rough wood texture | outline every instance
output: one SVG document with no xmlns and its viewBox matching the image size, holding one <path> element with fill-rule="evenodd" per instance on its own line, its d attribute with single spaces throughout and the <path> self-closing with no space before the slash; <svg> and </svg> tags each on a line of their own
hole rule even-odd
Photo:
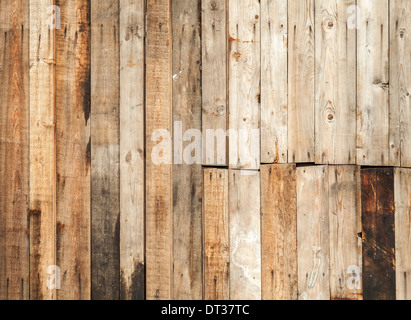
<svg viewBox="0 0 411 320">
<path fill-rule="evenodd" d="M 348 26 L 350 14 L 349 8 L 356 4 L 355 0 L 340 1 L 336 0 L 315 0 L 315 7 L 315 62 L 316 73 L 315 86 L 316 91 L 315 96 L 315 161 L 319 164 L 356 164 L 356 29 Z"/>
<path fill-rule="evenodd" d="M 260 172 L 254 172 L 234 170 L 229 170 L 229 203 L 230 237 L 230 300 L 261 300 L 261 241 L 260 218 Z"/>
<path fill-rule="evenodd" d="M 171 63 L 172 59 L 171 18 L 171 7 L 170 0 L 147 0 L 147 48 L 146 54 L 147 58 L 146 73 L 146 149 L 147 155 L 146 170 L 146 299 L 172 299 L 172 206 L 172 180 L 171 145 L 162 153 L 167 159 L 166 163 L 157 165 L 153 162 L 152 153 L 154 146 L 159 143 L 151 139 L 156 130 L 166 130 L 168 134 L 172 132 L 172 102 Z M 170 140 L 163 137 L 165 141 Z"/>
<path fill-rule="evenodd" d="M 92 281 L 92 298 L 96 300 L 118 300 L 120 296 L 120 229 L 119 158 L 119 68 L 119 0 L 113 0 L 103 1 L 91 0 L 91 60 L 92 64 L 91 81 L 91 100 L 92 104 L 91 119 L 92 123 L 91 138 L 91 177 L 92 243 L 92 263 L 91 267 Z"/>
<path fill-rule="evenodd" d="M 288 5 L 288 105 L 289 109 L 288 116 L 288 163 L 303 163 L 314 162 L 314 77 L 314 47 L 315 43 L 314 38 L 314 0 L 289 0 Z"/>
<path fill-rule="evenodd" d="M 331 166 L 329 169 L 329 212 L 330 234 L 330 281 L 331 299 L 336 300 L 362 300 L 361 273 L 358 273 L 362 265 L 361 219 L 360 194 L 359 190 L 360 186 L 360 168 L 355 166 Z"/>
<path fill-rule="evenodd" d="M 229 117 L 229 129 L 236 133 L 237 137 L 237 141 L 230 139 L 230 165 L 233 169 L 259 169 L 260 161 L 260 72 L 261 67 L 260 50 L 260 0 L 229 0 L 229 94 L 230 108 Z M 236 151 L 236 156 L 231 155 L 232 151 Z"/>
<path fill-rule="evenodd" d="M 56 265 L 56 162 L 55 135 L 55 43 L 54 30 L 50 30 L 48 26 L 49 15 L 47 8 L 55 4 L 53 0 L 35 0 L 30 2 L 30 34 L 29 38 L 30 48 L 30 146 L 30 208 L 29 212 L 30 228 L 30 298 L 34 300 L 44 299 L 49 300 L 56 300 L 56 290 L 47 287 L 48 267 Z"/>
<path fill-rule="evenodd" d="M 28 30 L 29 6 L 27 1 L 23 0 L 16 1 L 1 1 L 0 6 L 0 142 L 0 300 L 27 300 L 29 296 L 29 245 L 27 212 L 29 207 L 29 60 L 29 34 Z"/>
<path fill-rule="evenodd" d="M 288 24 L 287 13 L 287 1 L 279 0 L 262 0 L 261 3 L 261 163 L 287 163 L 288 161 L 288 96 L 287 91 L 288 87 L 287 46 L 288 46 L 287 39 Z"/>
<path fill-rule="evenodd" d="M 201 2 L 202 4 L 201 38 L 202 44 L 202 112 L 203 150 L 203 165 L 228 166 L 227 140 L 226 134 L 228 119 L 227 98 L 227 77 L 228 73 L 227 68 L 227 7 L 228 1 L 224 0 L 205 0 Z M 207 148 L 207 136 L 210 142 L 209 148 Z M 214 138 L 214 135 L 220 136 L 220 138 Z"/>
<path fill-rule="evenodd" d="M 204 252 L 204 300 L 227 300 L 230 298 L 229 293 L 229 270 L 230 266 L 229 231 L 228 198 L 228 170 L 220 169 L 205 169 L 203 179 L 203 190 Z"/>
<path fill-rule="evenodd" d="M 185 150 L 183 165 L 174 163 L 173 171 L 173 300 L 202 300 L 202 266 L 202 171 L 201 129 L 202 122 L 201 117 L 202 112 L 201 101 L 201 41 L 200 37 L 201 29 L 200 23 L 201 15 L 199 11 L 201 1 L 172 0 L 173 59 L 173 121 L 180 121 L 184 139 L 174 151 L 183 151 L 183 141 L 193 142 L 193 147 L 200 146 L 188 155 Z M 191 134 L 186 134 L 187 130 L 192 130 Z M 174 132 L 175 140 L 178 132 Z M 196 134 L 193 130 L 197 130 Z"/>
<path fill-rule="evenodd" d="M 262 299 L 267 300 L 297 300 L 297 234 L 296 169 L 295 165 L 265 165 L 261 167 L 261 249 L 262 271 Z"/>
<path fill-rule="evenodd" d="M 297 230 L 298 252 L 298 292 L 300 300 L 330 300 L 329 255 L 330 246 L 329 239 L 329 195 L 328 190 L 329 184 L 328 167 L 324 166 L 316 166 L 314 167 L 301 167 L 297 168 Z"/>
<path fill-rule="evenodd" d="M 362 169 L 361 173 L 362 193 L 362 199 L 363 257 L 363 290 L 364 300 L 395 300 L 396 296 L 395 261 L 395 220 L 394 187 L 394 174 L 392 168 L 379 168 L 377 169 Z"/>
<path fill-rule="evenodd" d="M 121 275 L 120 292 L 120 298 L 124 300 L 141 300 L 145 298 L 144 218 L 144 191 L 145 185 L 144 178 L 144 150 L 145 146 L 144 137 L 144 110 L 145 42 L 145 0 L 120 0 L 120 7 L 120 135 L 120 271 Z"/>
<path fill-rule="evenodd" d="M 57 155 L 56 159 L 57 173 L 57 263 L 61 271 L 61 290 L 57 290 L 57 299 L 66 300 L 89 300 L 91 296 L 90 289 L 90 163 L 90 82 L 90 5 L 88 0 L 58 0 L 55 4 L 61 8 L 61 29 L 56 29 L 56 104 L 57 136 L 56 141 Z"/>
</svg>

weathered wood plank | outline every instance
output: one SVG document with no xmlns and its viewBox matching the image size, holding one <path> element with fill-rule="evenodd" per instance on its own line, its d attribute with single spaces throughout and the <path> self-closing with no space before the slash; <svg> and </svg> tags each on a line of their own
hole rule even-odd
<svg viewBox="0 0 411 320">
<path fill-rule="evenodd" d="M 356 160 L 356 29 L 349 26 L 350 8 L 356 4 L 355 0 L 338 1 L 316 0 L 315 5 L 315 66 L 316 72 L 315 87 L 316 91 L 315 98 L 315 161 L 319 164 L 355 164 Z"/>
<path fill-rule="evenodd" d="M 234 138 L 230 138 L 230 167 L 234 169 L 259 169 L 260 161 L 260 76 L 261 72 L 260 45 L 260 1 L 256 0 L 229 0 L 229 100 L 230 104 L 229 121 L 229 129 L 233 131 L 237 137 L 237 142 Z M 236 152 L 232 153 L 234 149 Z"/>
<path fill-rule="evenodd" d="M 229 213 L 230 235 L 230 300 L 261 300 L 261 241 L 260 218 L 260 173 L 247 171 L 233 170 L 229 170 Z"/>
<path fill-rule="evenodd" d="M 295 165 L 265 165 L 261 167 L 261 243 L 262 277 L 262 299 L 267 300 L 297 300 L 297 234 L 296 169 Z"/>
<path fill-rule="evenodd" d="M 287 1 L 279 0 L 262 0 L 261 3 L 261 163 L 287 163 L 288 149 L 288 125 L 287 121 L 288 117 L 288 91 L 287 42 L 288 23 L 287 14 Z"/>
<path fill-rule="evenodd" d="M 229 270 L 230 266 L 229 231 L 228 198 L 228 170 L 220 169 L 205 169 L 203 179 L 203 219 L 204 223 L 203 227 L 204 233 L 204 300 L 229 300 Z"/>
<path fill-rule="evenodd" d="M 328 166 L 313 166 L 311 167 L 301 167 L 297 168 L 297 214 L 298 268 L 298 292 L 300 300 L 330 300 L 329 255 L 330 246 L 329 239 L 329 195 L 328 191 L 329 185 Z"/>
<path fill-rule="evenodd" d="M 30 34 L 29 38 L 30 48 L 30 146 L 30 209 L 29 213 L 30 227 L 30 300 L 56 300 L 56 290 L 47 288 L 48 267 L 56 265 L 56 182 L 55 109 L 55 32 L 47 26 L 50 14 L 48 8 L 54 5 L 54 0 L 35 0 L 30 2 Z"/>
<path fill-rule="evenodd" d="M 121 275 L 120 292 L 120 298 L 124 300 L 143 300 L 145 295 L 145 281 L 144 212 L 144 193 L 145 187 L 144 176 L 145 172 L 144 151 L 144 111 L 145 47 L 145 0 L 120 0 L 120 7 L 120 135 L 120 271 Z"/>
<path fill-rule="evenodd" d="M 57 0 L 56 5 L 61 9 L 61 29 L 56 29 L 56 102 L 57 136 L 56 140 L 57 194 L 57 264 L 61 271 L 61 290 L 57 290 L 57 299 L 64 300 L 88 300 L 92 297 L 90 290 L 91 286 L 90 235 L 90 110 L 90 78 L 91 74 L 90 47 L 91 34 L 90 29 L 90 2 L 85 0 Z"/>
<path fill-rule="evenodd" d="M 330 233 L 330 281 L 331 299 L 336 300 L 362 300 L 361 269 L 362 263 L 361 220 L 359 185 L 360 185 L 360 168 L 356 166 L 329 166 L 329 211 Z"/>
<path fill-rule="evenodd" d="M 314 136 L 314 74 L 315 70 L 314 63 L 314 0 L 289 0 L 288 5 L 288 108 L 288 163 L 303 163 L 314 162 L 315 158 L 314 153 L 315 149 Z"/>
<path fill-rule="evenodd" d="M 29 3 L 24 0 L 16 1 L 1 1 L 0 6 L 0 142 L 0 300 L 27 300 L 29 296 L 29 245 L 27 213 L 29 208 L 29 57 L 29 20 Z"/>
<path fill-rule="evenodd" d="M 203 296 L 202 253 L 202 167 L 201 128 L 202 124 L 201 83 L 201 72 L 200 68 L 201 58 L 201 14 L 200 10 L 201 6 L 201 1 L 172 0 L 173 57 L 173 121 L 179 122 L 183 133 L 183 139 L 175 150 L 176 152 L 183 151 L 183 141 L 192 143 L 197 148 L 188 155 L 185 149 L 183 164 L 174 162 L 173 171 L 173 300 L 201 300 Z M 175 140 L 178 134 L 175 132 Z"/>
<path fill-rule="evenodd" d="M 203 164 L 214 166 L 228 166 L 228 162 L 227 141 L 226 134 L 228 119 L 227 99 L 228 85 L 227 77 L 228 73 L 227 66 L 227 0 L 205 0 L 200 3 L 202 3 L 201 31 L 202 47 L 202 120 L 203 144 Z M 215 135 L 221 138 L 214 138 Z"/>
<path fill-rule="evenodd" d="M 92 0 L 91 5 L 91 103 L 92 107 L 91 114 L 92 127 L 91 132 L 91 192 L 92 228 L 91 232 L 92 262 L 91 266 L 92 282 L 92 300 L 117 300 L 120 296 L 120 232 L 119 145 L 119 32 L 119 0 L 104 1 Z"/>
<path fill-rule="evenodd" d="M 162 154 L 166 162 L 161 164 L 155 164 L 152 156 L 153 148 L 159 143 L 152 140 L 152 136 L 158 129 L 168 133 L 172 132 L 172 92 L 171 71 L 172 52 L 171 7 L 170 0 L 147 0 L 147 7 L 146 91 L 146 149 L 147 155 L 146 170 L 146 299 L 172 299 L 172 205 L 172 180 L 171 145 L 167 145 Z M 163 141 L 172 143 L 170 138 L 163 137 Z"/>
<path fill-rule="evenodd" d="M 363 256 L 363 292 L 364 300 L 395 300 L 396 296 L 395 263 L 395 207 L 394 200 L 394 174 L 392 168 L 379 168 L 377 169 L 362 169 L 361 173 L 362 193 L 362 200 Z"/>
</svg>

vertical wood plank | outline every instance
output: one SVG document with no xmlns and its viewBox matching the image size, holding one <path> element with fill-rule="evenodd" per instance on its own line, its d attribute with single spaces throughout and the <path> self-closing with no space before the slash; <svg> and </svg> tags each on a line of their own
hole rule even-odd
<svg viewBox="0 0 411 320">
<path fill-rule="evenodd" d="M 287 45 L 288 47 L 287 36 L 288 27 L 287 10 L 287 1 L 279 0 L 262 0 L 261 3 L 261 163 L 287 163 L 288 149 L 288 96 L 287 92 L 288 88 Z"/>
<path fill-rule="evenodd" d="M 121 300 L 143 300 L 145 295 L 145 282 L 144 211 L 145 184 L 144 179 L 145 171 L 144 152 L 145 144 L 144 132 L 145 56 L 145 1 L 120 0 L 120 7 L 120 135 L 120 271 L 121 275 L 120 296 Z"/>
<path fill-rule="evenodd" d="M 230 104 L 229 121 L 229 129 L 236 133 L 237 137 L 237 141 L 230 139 L 230 166 L 234 169 L 259 169 L 260 161 L 260 78 L 261 71 L 260 46 L 260 1 L 256 0 L 229 0 L 229 100 Z M 237 150 L 237 157 L 231 158 L 231 151 Z"/>
<path fill-rule="evenodd" d="M 0 2 L 0 63 L 0 300 L 27 300 L 29 296 L 29 245 L 27 212 L 29 207 L 29 59 L 29 34 L 28 29 L 29 6 L 27 0 L 6 1 Z"/>
<path fill-rule="evenodd" d="M 330 248 L 329 237 L 329 195 L 328 191 L 329 185 L 328 166 L 313 166 L 311 167 L 301 167 L 297 168 L 297 220 L 298 262 L 298 292 L 300 300 L 330 300 L 329 260 L 329 252 Z"/>
<path fill-rule="evenodd" d="M 394 183 L 394 174 L 392 168 L 379 168 L 375 169 L 361 169 L 362 196 L 363 258 L 363 290 L 364 300 L 395 300 L 396 296 L 395 261 L 395 224 Z"/>
<path fill-rule="evenodd" d="M 411 2 L 406 0 L 391 0 L 390 3 L 390 101 L 391 109 L 397 109 L 400 114 L 399 124 L 400 128 L 401 166 L 406 167 L 411 167 L 411 101 L 410 97 L 411 89 L 411 47 L 409 33 L 411 29 L 411 20 L 410 16 L 411 8 Z M 394 151 L 398 152 L 398 148 Z"/>
<path fill-rule="evenodd" d="M 288 163 L 303 163 L 314 162 L 314 151 L 315 147 L 314 138 L 314 73 L 315 69 L 314 64 L 314 0 L 288 0 L 288 98 L 289 96 L 288 104 L 289 108 L 288 115 Z"/>
<path fill-rule="evenodd" d="M 316 92 L 315 101 L 315 161 L 319 164 L 355 164 L 356 160 L 356 29 L 349 26 L 350 13 L 349 8 L 355 5 L 355 0 L 339 1 L 315 0 L 315 67 L 316 71 L 315 88 Z"/>
<path fill-rule="evenodd" d="M 220 169 L 205 169 L 203 179 L 203 196 L 204 246 L 204 296 L 205 300 L 229 300 L 229 266 L 230 268 L 229 229 L 228 200 L 228 170 Z"/>
<path fill-rule="evenodd" d="M 88 0 L 57 0 L 56 5 L 61 9 L 61 29 L 56 29 L 56 102 L 57 136 L 56 140 L 57 152 L 56 160 L 57 176 L 57 263 L 61 271 L 61 290 L 57 290 L 57 298 L 61 300 L 89 300 L 91 296 L 90 287 L 91 282 L 90 241 L 90 115 L 90 62 L 90 5 Z"/>
<path fill-rule="evenodd" d="M 265 165 L 261 167 L 261 232 L 262 278 L 262 300 L 297 300 L 297 233 L 296 170 L 295 165 Z"/>
<path fill-rule="evenodd" d="M 261 300 L 261 241 L 260 218 L 260 173 L 247 171 L 234 170 L 230 170 L 229 175 L 229 209 L 230 231 L 230 300 Z"/>
<path fill-rule="evenodd" d="M 29 39 L 30 49 L 30 172 L 30 300 L 56 300 L 56 290 L 47 288 L 48 267 L 56 265 L 56 159 L 55 134 L 55 31 L 47 26 L 50 14 L 47 9 L 55 4 L 53 0 L 35 0 L 30 2 L 30 35 Z"/>
<path fill-rule="evenodd" d="M 205 0 L 201 1 L 202 9 L 201 35 L 202 45 L 202 120 L 203 144 L 203 164 L 215 166 L 228 166 L 227 140 L 226 133 L 228 120 L 227 99 L 228 85 L 227 76 L 227 0 Z M 207 141 L 211 141 L 209 145 L 207 149 Z"/>
<path fill-rule="evenodd" d="M 91 266 L 92 278 L 92 300 L 118 300 L 120 296 L 120 237 L 119 152 L 119 0 L 113 0 L 103 1 L 91 0 L 91 61 L 92 65 L 91 80 L 91 96 L 92 109 L 91 114 L 92 124 L 91 135 L 92 139 L 91 150 L 91 176 L 92 244 L 92 262 Z"/>
<path fill-rule="evenodd" d="M 153 161 L 152 155 L 153 149 L 157 144 L 152 138 L 153 133 L 157 130 L 172 132 L 172 94 L 171 71 L 172 52 L 171 7 L 170 0 L 147 0 L 147 8 L 146 95 L 146 150 L 147 154 L 146 171 L 146 297 L 150 300 L 156 299 L 161 300 L 172 298 L 172 190 L 171 144 L 163 153 L 165 157 L 170 156 L 164 164 L 156 165 Z"/>
<path fill-rule="evenodd" d="M 201 72 L 200 68 L 201 58 L 201 20 L 201 1 L 172 0 L 173 60 L 173 121 L 180 122 L 183 135 L 183 141 L 191 142 L 195 139 L 194 145 L 201 147 L 194 149 L 194 154 L 189 155 L 185 152 L 183 164 L 174 163 L 173 170 L 173 300 L 201 300 L 203 295 L 202 255 L 202 152 L 200 135 L 202 122 L 201 117 L 202 113 L 201 96 Z M 175 132 L 175 139 L 178 139 Z"/>
<path fill-rule="evenodd" d="M 361 272 L 362 261 L 361 224 L 361 214 L 358 195 L 358 185 L 360 185 L 360 171 L 359 167 L 353 166 L 329 166 L 329 212 L 330 234 L 330 273 L 331 299 L 336 300 L 362 300 Z"/>
</svg>

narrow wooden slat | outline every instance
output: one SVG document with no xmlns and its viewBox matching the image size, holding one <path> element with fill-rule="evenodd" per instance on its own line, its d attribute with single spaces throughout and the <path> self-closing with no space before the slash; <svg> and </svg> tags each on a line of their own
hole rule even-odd
<svg viewBox="0 0 411 320">
<path fill-rule="evenodd" d="M 288 98 L 287 91 L 288 87 L 287 76 L 288 69 L 287 64 L 287 33 L 288 29 L 287 8 L 287 1 L 279 0 L 262 0 L 261 3 L 261 163 L 287 163 L 288 149 Z"/>
<path fill-rule="evenodd" d="M 260 173 L 247 171 L 233 170 L 229 170 L 229 208 L 230 242 L 230 300 L 261 300 L 261 241 L 260 218 Z"/>
<path fill-rule="evenodd" d="M 392 168 L 379 168 L 377 169 L 362 169 L 361 173 L 362 193 L 362 199 L 363 257 L 363 292 L 364 300 L 395 300 L 396 296 L 395 263 L 395 221 L 394 192 L 394 174 Z"/>
<path fill-rule="evenodd" d="M 56 299 L 56 289 L 47 289 L 48 267 L 56 265 L 56 169 L 55 126 L 55 35 L 54 29 L 49 29 L 48 24 L 50 14 L 47 9 L 55 4 L 53 0 L 35 0 L 30 2 L 30 34 L 29 38 L 30 48 L 29 56 L 30 60 L 30 209 L 29 213 L 30 227 L 30 299 L 35 300 L 43 299 L 48 300 Z"/>
<path fill-rule="evenodd" d="M 410 106 L 411 82 L 411 47 L 409 34 L 411 30 L 411 20 L 410 16 L 411 8 L 411 2 L 406 0 L 391 0 L 390 3 L 390 102 L 391 110 L 397 110 L 400 114 L 400 129 L 401 151 L 401 166 L 406 167 L 411 167 L 411 110 Z M 399 152 L 398 147 L 392 152 Z"/>
<path fill-rule="evenodd" d="M 329 252 L 330 248 L 329 237 L 329 196 L 328 189 L 329 185 L 328 166 L 313 166 L 311 167 L 301 167 L 297 168 L 297 220 L 298 262 L 298 292 L 300 300 L 330 300 L 329 260 Z"/>
<path fill-rule="evenodd" d="M 145 0 L 120 0 L 120 135 L 120 268 L 121 276 L 120 291 L 121 299 L 128 300 L 143 300 L 145 295 L 144 220 L 144 171 L 145 167 L 144 156 L 144 93 L 144 84 L 145 70 L 144 66 L 145 52 Z"/>
<path fill-rule="evenodd" d="M 203 144 L 203 165 L 228 166 L 227 140 L 225 136 L 227 128 L 228 117 L 227 104 L 227 24 L 227 0 L 205 0 L 201 2 L 202 8 L 201 36 L 202 44 L 202 120 Z M 207 149 L 207 138 L 214 142 Z M 212 134 L 221 136 L 220 140 L 214 138 Z M 210 130 L 208 134 L 206 130 Z"/>
<path fill-rule="evenodd" d="M 29 35 L 28 28 L 29 6 L 27 1 L 23 0 L 16 1 L 1 1 L 0 6 L 0 65 L 0 300 L 27 300 L 29 296 L 29 245 L 27 212 L 29 207 L 29 59 Z"/>
<path fill-rule="evenodd" d="M 356 0 L 339 1 L 315 0 L 315 62 L 316 75 L 315 84 L 316 93 L 315 104 L 315 161 L 319 164 L 355 164 L 356 160 L 356 29 L 348 26 L 350 14 L 349 8 L 355 5 Z"/>
<path fill-rule="evenodd" d="M 265 165 L 261 167 L 261 243 L 262 277 L 262 299 L 267 300 L 297 300 L 297 236 L 296 169 L 295 165 Z"/>
<path fill-rule="evenodd" d="M 90 62 L 90 5 L 88 0 L 57 0 L 56 5 L 61 9 L 61 29 L 56 29 L 56 104 L 57 134 L 56 142 L 57 150 L 56 164 L 57 170 L 57 263 L 61 271 L 61 290 L 57 290 L 57 299 L 64 300 L 89 300 L 91 296 L 90 251 L 90 118 Z"/>
<path fill-rule="evenodd" d="M 230 139 L 230 166 L 234 169 L 259 169 L 260 161 L 260 75 L 261 71 L 260 46 L 260 1 L 256 0 L 229 0 L 229 99 L 230 103 L 229 122 L 229 129 L 233 131 L 237 136 L 237 141 Z M 232 150 L 236 150 L 237 156 L 231 156 Z"/>
<path fill-rule="evenodd" d="M 288 114 L 288 163 L 303 163 L 314 162 L 314 151 L 315 147 L 314 138 L 314 44 L 314 0 L 289 0 L 288 4 L 288 105 L 289 109 Z"/>
<path fill-rule="evenodd" d="M 229 265 L 230 261 L 229 240 L 228 190 L 228 170 L 220 169 L 205 169 L 203 177 L 203 219 L 204 223 L 203 227 L 204 233 L 204 300 L 229 300 Z"/>
<path fill-rule="evenodd" d="M 356 166 L 329 166 L 329 211 L 330 233 L 330 273 L 331 299 L 336 300 L 362 300 L 362 295 L 361 270 L 362 262 L 361 223 L 361 213 L 358 199 L 359 201 L 360 169 Z"/>
<path fill-rule="evenodd" d="M 161 153 L 169 160 L 162 164 L 156 165 L 152 156 L 153 148 L 159 143 L 151 139 L 156 130 L 172 132 L 172 97 L 171 68 L 172 54 L 171 7 L 170 0 L 147 0 L 147 9 L 146 90 L 146 149 L 147 155 L 146 170 L 146 299 L 172 299 L 172 194 L 172 180 L 171 145 Z M 171 140 L 163 136 L 163 141 Z"/>
<path fill-rule="evenodd" d="M 120 296 L 120 239 L 119 148 L 119 0 L 113 0 L 103 1 L 91 0 L 91 106 L 92 104 L 91 119 L 92 123 L 91 136 L 91 210 L 92 214 L 91 247 L 92 300 L 117 300 Z"/>
</svg>

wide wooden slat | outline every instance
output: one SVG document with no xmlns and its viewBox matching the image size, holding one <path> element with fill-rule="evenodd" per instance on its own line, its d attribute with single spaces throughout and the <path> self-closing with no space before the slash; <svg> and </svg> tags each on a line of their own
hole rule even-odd
<svg viewBox="0 0 411 320">
<path fill-rule="evenodd" d="M 261 249 L 262 271 L 262 300 L 297 300 L 297 236 L 296 169 L 295 165 L 265 165 L 261 167 Z"/>
<path fill-rule="evenodd" d="M 119 46 L 119 0 L 102 1 L 92 0 L 91 5 L 91 103 L 92 107 L 91 116 L 92 125 L 91 134 L 91 209 L 92 214 L 91 247 L 92 298 L 96 300 L 118 300 L 120 296 L 120 232 L 119 145 Z"/>
<path fill-rule="evenodd" d="M 145 295 L 145 283 L 144 212 L 144 192 L 145 188 L 144 179 L 145 164 L 144 159 L 144 109 L 145 103 L 144 99 L 145 53 L 145 0 L 120 0 L 120 29 L 119 33 L 120 39 L 120 270 L 121 274 L 120 297 L 125 300 L 143 300 Z"/>
<path fill-rule="evenodd" d="M 29 207 L 29 60 L 29 35 L 28 28 L 29 6 L 27 1 L 23 0 L 16 1 L 1 1 L 0 6 L 0 134 L 0 300 L 27 300 L 29 296 L 29 245 L 27 212 Z"/>
<path fill-rule="evenodd" d="M 229 300 L 229 270 L 230 266 L 229 231 L 228 198 L 228 170 L 220 169 L 205 169 L 203 177 L 203 211 L 204 249 L 204 300 Z"/>
</svg>

